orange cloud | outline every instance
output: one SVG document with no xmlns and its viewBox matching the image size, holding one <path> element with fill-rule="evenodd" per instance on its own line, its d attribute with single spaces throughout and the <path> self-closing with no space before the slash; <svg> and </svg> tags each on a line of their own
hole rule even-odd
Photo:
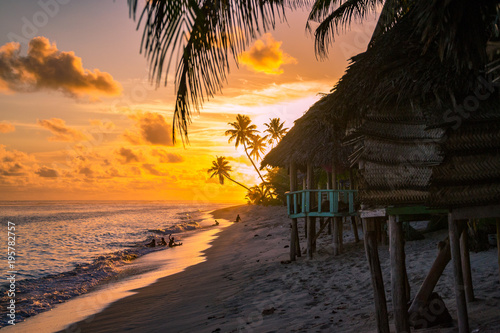
<svg viewBox="0 0 500 333">
<path fill-rule="evenodd" d="M 141 160 L 140 156 L 132 151 L 132 150 L 127 148 L 121 147 L 117 152 L 118 155 L 123 163 L 138 162 Z"/>
<path fill-rule="evenodd" d="M 15 126 L 9 123 L 5 122 L 0 122 L 0 133 L 7 133 L 15 131 Z"/>
<path fill-rule="evenodd" d="M 3 184 L 2 180 L 3 176 L 13 177 L 20 176 L 24 176 L 30 173 L 31 166 L 35 160 L 32 157 L 23 152 L 15 150 L 10 151 L 6 149 L 6 145 L 0 145 L 0 184 Z"/>
<path fill-rule="evenodd" d="M 13 42 L 0 46 L 0 91 L 11 92 L 33 92 L 41 90 L 53 90 L 60 91 L 66 95 L 72 97 L 88 96 L 93 99 L 102 96 L 116 96 L 121 94 L 122 86 L 108 73 L 99 71 L 98 69 L 90 70 L 83 68 L 82 59 L 71 52 L 65 52 L 58 50 L 56 44 L 52 43 L 45 37 L 35 37 L 29 43 L 27 56 L 20 56 L 20 44 Z"/>
<path fill-rule="evenodd" d="M 57 118 L 53 118 L 50 120 L 37 120 L 37 124 L 46 129 L 50 131 L 54 136 L 48 138 L 49 141 L 55 141 L 72 142 L 86 139 L 86 136 L 81 132 L 75 129 L 66 126 L 65 121 L 61 119 Z"/>
<path fill-rule="evenodd" d="M 125 131 L 124 136 L 130 143 L 138 145 L 145 144 L 171 146 L 173 145 L 172 138 L 172 129 L 171 125 L 167 123 L 164 117 L 160 114 L 148 112 L 143 113 L 139 113 L 129 116 L 129 118 L 135 121 L 135 124 L 138 129 L 138 132 Z"/>
<path fill-rule="evenodd" d="M 173 153 L 167 153 L 166 151 L 158 149 L 154 149 L 151 154 L 154 156 L 160 157 L 159 158 L 160 163 L 179 163 L 184 161 L 184 159 L 181 155 Z"/>
<path fill-rule="evenodd" d="M 255 41 L 248 51 L 242 52 L 239 57 L 239 61 L 244 65 L 257 72 L 263 72 L 266 74 L 282 74 L 284 70 L 279 67 L 286 64 L 296 64 L 297 60 L 291 56 L 285 53 L 281 49 L 282 42 L 276 41 L 270 33 L 265 33 L 260 40 Z"/>
<path fill-rule="evenodd" d="M 41 177 L 51 178 L 52 177 L 58 177 L 58 173 L 55 169 L 51 169 L 46 167 L 42 167 L 37 171 L 34 173 L 38 175 Z"/>
</svg>

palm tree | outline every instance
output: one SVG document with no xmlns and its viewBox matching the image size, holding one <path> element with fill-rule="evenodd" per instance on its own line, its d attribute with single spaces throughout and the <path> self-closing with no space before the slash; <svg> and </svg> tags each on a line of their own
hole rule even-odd
<svg viewBox="0 0 500 333">
<path fill-rule="evenodd" d="M 249 153 L 248 154 L 248 149 L 247 144 L 251 144 L 252 140 L 257 134 L 257 130 L 256 125 L 252 124 L 250 118 L 247 116 L 238 114 L 235 122 L 227 123 L 235 129 L 227 130 L 225 133 L 226 136 L 230 136 L 228 143 L 231 143 L 234 139 L 236 148 L 241 144 L 243 145 L 246 154 L 248 158 L 251 162 L 254 168 L 263 182 L 265 182 L 260 172 L 256 166 Z"/>
<path fill-rule="evenodd" d="M 246 189 L 248 191 L 250 191 L 250 189 L 244 185 L 236 181 L 230 177 L 229 172 L 233 170 L 224 156 L 220 157 L 216 156 L 216 160 L 212 162 L 212 167 L 206 171 L 209 174 L 211 174 L 210 177 L 211 178 L 218 176 L 219 180 L 219 182 L 222 186 L 224 183 L 224 179 L 226 178 L 231 181 Z"/>
<path fill-rule="evenodd" d="M 254 137 L 253 135 L 251 142 L 250 142 L 248 147 L 251 151 L 250 156 L 255 158 L 258 161 L 262 156 L 260 155 L 264 153 L 266 148 L 266 144 L 265 140 L 267 139 L 267 136 L 261 137 L 259 135 L 255 135 Z"/>
<path fill-rule="evenodd" d="M 283 137 L 287 132 L 289 128 L 283 128 L 284 126 L 284 122 L 280 122 L 280 118 L 272 118 L 269 123 L 267 123 L 263 124 L 268 128 L 263 132 L 268 132 L 270 136 L 268 143 L 272 145 L 277 144 Z"/>
</svg>

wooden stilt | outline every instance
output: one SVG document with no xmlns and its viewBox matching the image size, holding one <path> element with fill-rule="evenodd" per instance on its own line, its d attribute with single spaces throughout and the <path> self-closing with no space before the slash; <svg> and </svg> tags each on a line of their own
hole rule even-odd
<svg viewBox="0 0 500 333">
<path fill-rule="evenodd" d="M 405 264 L 404 241 L 401 223 L 397 222 L 396 216 L 392 215 L 389 218 L 390 241 L 391 273 L 391 278 L 392 296 L 394 316 L 395 320 L 396 332 L 409 332 L 410 328 L 407 307 L 405 271 Z"/>
<path fill-rule="evenodd" d="M 469 227 L 465 226 L 461 234 L 460 238 L 461 260 L 463 274 L 465 293 L 466 298 L 467 302 L 474 302 L 474 296 L 471 271 L 469 249 L 469 241 L 468 228 Z"/>
<path fill-rule="evenodd" d="M 310 233 L 311 231 L 312 245 L 312 253 L 315 253 L 316 251 L 316 238 L 317 240 L 316 233 L 316 218 L 314 217 L 312 218 L 311 219 L 311 228 Z"/>
<path fill-rule="evenodd" d="M 448 218 L 451 256 L 453 261 L 455 284 L 455 292 L 457 308 L 458 324 L 460 333 L 469 333 L 469 328 L 468 317 L 464 286 L 463 275 L 461 261 L 460 244 L 459 221 L 455 221 L 453 217 L 453 213 L 449 213 Z"/>
<path fill-rule="evenodd" d="M 359 241 L 359 237 L 357 225 L 356 221 L 356 217 L 352 216 L 351 217 L 352 232 L 353 232 L 355 238 L 355 242 L 358 243 Z"/>
<path fill-rule="evenodd" d="M 328 235 L 332 235 L 333 228 L 332 224 L 333 219 L 330 218 L 328 221 L 327 233 Z"/>
<path fill-rule="evenodd" d="M 296 230 L 297 228 L 297 232 L 295 235 L 295 243 L 296 249 L 295 254 L 296 252 L 297 257 L 301 257 L 301 250 L 299 237 L 298 228 L 298 220 L 296 219 L 292 219 L 292 226 L 295 222 Z"/>
<path fill-rule="evenodd" d="M 498 259 L 499 275 L 499 282 L 500 280 L 500 218 L 496 218 L 496 222 L 497 240 L 497 255 Z"/>
<path fill-rule="evenodd" d="M 389 327 L 386 300 L 382 274 L 379 260 L 377 244 L 374 226 L 374 218 L 365 218 L 367 219 L 362 219 L 364 232 L 365 230 L 364 239 L 365 251 L 369 266 L 374 294 L 375 309 L 377 326 L 377 331 L 380 333 L 390 333 Z"/>
<path fill-rule="evenodd" d="M 343 234 L 344 218 L 340 218 L 339 221 L 339 236 L 338 234 L 339 240 L 339 254 L 343 253 Z"/>
<path fill-rule="evenodd" d="M 315 219 L 308 216 L 306 219 L 307 239 L 307 250 L 308 258 L 311 259 L 313 258 L 314 249 L 315 225 Z M 307 178 L 307 189 L 313 189 L 313 167 L 311 163 L 307 163 L 307 168 L 306 172 Z M 314 196 L 311 194 L 309 203 L 310 207 L 309 208 L 313 207 L 313 202 Z"/>
<path fill-rule="evenodd" d="M 334 217 L 333 228 L 333 255 L 336 256 L 340 254 L 339 243 L 339 227 L 341 223 L 338 221 L 342 219 L 341 217 Z"/>
<path fill-rule="evenodd" d="M 308 258 L 311 259 L 313 258 L 313 240 L 314 236 L 313 229 L 312 231 L 314 221 L 313 218 L 309 217 L 308 216 L 306 220 L 307 236 L 307 250 Z"/>
<path fill-rule="evenodd" d="M 296 217 L 292 221 L 292 227 L 290 241 L 290 260 L 295 262 L 297 254 L 297 244 L 296 244 L 298 237 L 298 223 Z M 289 168 L 290 180 L 290 191 L 293 192 L 297 190 L 297 169 L 295 163 L 291 163 Z M 300 255 L 300 248 L 299 246 L 298 254 Z"/>
</svg>

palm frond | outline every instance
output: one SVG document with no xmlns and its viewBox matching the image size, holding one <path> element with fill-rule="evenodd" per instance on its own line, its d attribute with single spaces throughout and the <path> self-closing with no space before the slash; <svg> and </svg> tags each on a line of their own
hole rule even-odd
<svg viewBox="0 0 500 333">
<path fill-rule="evenodd" d="M 229 72 L 229 62 L 231 58 L 238 64 L 238 56 L 257 35 L 275 27 L 277 19 L 283 20 L 285 8 L 296 8 L 306 6 L 310 0 L 199 0 L 153 0 L 145 2 L 138 24 L 138 28 L 144 24 L 141 48 L 150 63 L 150 78 L 159 86 L 163 77 L 166 85 L 171 64 L 175 55 L 179 54 L 175 77 L 176 100 L 173 123 L 173 141 L 177 131 L 185 144 L 188 138 L 188 125 L 191 121 L 192 111 L 198 111 L 205 100 L 220 92 Z M 138 0 L 128 0 L 130 15 L 135 18 L 138 8 Z"/>
</svg>

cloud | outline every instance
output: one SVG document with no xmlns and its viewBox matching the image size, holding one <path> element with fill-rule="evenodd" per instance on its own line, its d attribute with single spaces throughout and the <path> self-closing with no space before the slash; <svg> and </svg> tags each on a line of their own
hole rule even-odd
<svg viewBox="0 0 500 333">
<path fill-rule="evenodd" d="M 0 91 L 9 92 L 34 92 L 42 90 L 53 90 L 60 91 L 66 95 L 72 97 L 88 96 L 92 99 L 102 96 L 117 96 L 121 94 L 122 86 L 108 73 L 99 71 L 98 69 L 90 70 L 83 68 L 82 59 L 71 52 L 65 52 L 58 50 L 56 44 L 52 43 L 45 37 L 35 37 L 29 43 L 27 56 L 20 56 L 20 44 L 13 42 L 0 46 Z"/>
<path fill-rule="evenodd" d="M 56 141 L 71 142 L 83 140 L 87 139 L 85 135 L 81 132 L 75 129 L 66 126 L 65 121 L 61 119 L 57 118 L 53 118 L 49 120 L 37 120 L 37 124 L 46 129 L 50 131 L 54 136 L 48 138 L 49 141 Z"/>
<path fill-rule="evenodd" d="M 34 158 L 23 152 L 15 150 L 8 151 L 5 145 L 0 145 L 0 180 L 4 176 L 24 176 L 30 173 L 31 165 L 35 162 Z"/>
<path fill-rule="evenodd" d="M 58 177 L 58 172 L 54 169 L 50 169 L 46 167 L 41 167 L 38 171 L 34 172 L 37 174 L 41 177 L 48 177 L 46 178 L 54 177 Z"/>
<path fill-rule="evenodd" d="M 172 153 L 168 153 L 163 150 L 158 149 L 154 149 L 151 154 L 154 156 L 160 157 L 159 158 L 160 163 L 179 163 L 184 161 L 184 157 L 178 154 Z"/>
<path fill-rule="evenodd" d="M 145 144 L 158 145 L 171 146 L 173 145 L 172 138 L 172 129 L 171 125 L 167 123 L 164 117 L 160 114 L 148 112 L 143 113 L 139 113 L 129 116 L 129 118 L 135 121 L 135 124 L 138 129 L 136 132 L 126 131 L 123 136 L 131 143 L 136 145 Z"/>
<path fill-rule="evenodd" d="M 9 123 L 5 122 L 0 122 L 0 133 L 7 133 L 15 131 L 15 126 Z"/>
<path fill-rule="evenodd" d="M 281 50 L 281 46 L 282 42 L 276 41 L 270 33 L 265 33 L 261 39 L 255 41 L 248 51 L 242 52 L 239 57 L 239 61 L 244 65 L 257 72 L 263 72 L 266 74 L 282 74 L 284 70 L 279 67 L 286 64 L 296 64 L 297 60 Z"/>
<path fill-rule="evenodd" d="M 138 162 L 142 159 L 135 153 L 130 149 L 122 147 L 117 152 L 123 163 Z"/>
<path fill-rule="evenodd" d="M 164 176 L 168 175 L 168 173 L 157 170 L 153 164 L 142 164 L 143 168 L 149 172 L 150 174 L 158 176 Z"/>
</svg>

